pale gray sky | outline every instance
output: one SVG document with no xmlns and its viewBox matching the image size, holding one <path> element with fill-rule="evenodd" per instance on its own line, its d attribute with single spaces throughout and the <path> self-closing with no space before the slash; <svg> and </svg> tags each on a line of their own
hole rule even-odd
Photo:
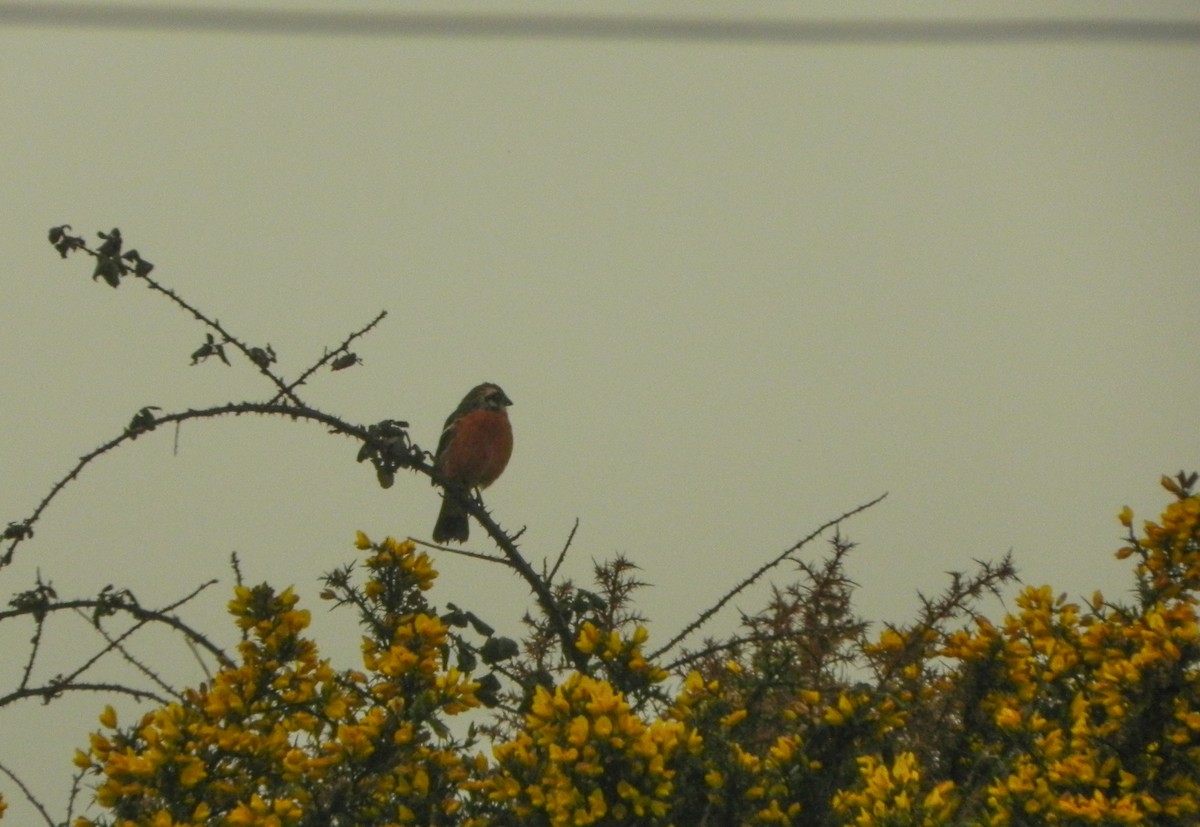
<svg viewBox="0 0 1200 827">
<path fill-rule="evenodd" d="M 44 240 L 48 226 L 68 222 L 84 234 L 118 225 L 165 282 L 250 342 L 273 345 L 290 377 L 384 308 L 391 316 L 357 348 L 363 367 L 316 377 L 302 392 L 311 403 L 359 423 L 406 418 L 417 441 L 432 449 L 442 420 L 474 383 L 497 381 L 514 400 L 515 457 L 486 500 L 535 562 L 556 555 L 576 517 L 582 522 L 567 570 L 586 580 L 593 560 L 626 552 L 655 586 L 641 596 L 661 643 L 745 574 L 826 520 L 887 490 L 889 499 L 845 528 L 861 545 L 850 564 L 868 618 L 902 620 L 954 570 L 1012 551 L 1024 579 L 1077 594 L 1128 589 L 1128 565 L 1113 561 L 1123 503 L 1148 518 L 1165 502 L 1158 474 L 1199 467 L 1200 349 L 1200 45 L 1196 40 L 1094 39 L 784 42 L 134 32 L 0 25 L 0 141 L 5 195 L 0 466 L 0 522 L 24 518 L 77 457 L 117 434 L 142 405 L 175 410 L 272 394 L 246 364 L 187 366 L 204 329 L 133 282 L 115 291 L 92 281 L 87 260 L 60 261 Z M 63 596 L 129 585 L 148 606 L 168 602 L 212 575 L 226 581 L 188 617 L 227 636 L 228 556 L 236 548 L 248 580 L 297 585 L 340 665 L 356 662 L 354 631 L 316 602 L 318 574 L 355 557 L 353 533 L 429 536 L 439 499 L 423 478 L 405 477 L 383 492 L 348 441 L 292 422 L 233 420 L 185 426 L 174 457 L 172 432 L 157 432 L 91 466 L 51 507 L 0 582 L 6 600 L 41 572 Z M 48 804 L 61 805 L 72 746 L 84 743 L 103 698 L 3 713 L 0 759 L 26 771 Z M 510 632 L 530 599 L 517 578 L 474 562 L 441 558 L 436 602 L 456 601 Z M 1120 19 L 1125 3 L 1006 3 L 1004 18 Z M 1138 4 L 1140 18 L 1200 22 L 1194 2 Z M 0 642 L 0 693 L 12 687 L 25 638 Z M 876 15 L 876 4 L 805 6 L 804 15 Z M 963 13 L 958 3 L 907 4 L 927 20 Z M 70 663 L 67 647 L 47 654 L 47 676 Z M 155 654 L 163 664 L 188 664 L 174 645 Z M 729 17 L 763 12 L 763 5 L 722 5 Z M 792 20 L 810 20 L 782 2 L 764 8 Z M 561 4 L 516 4 L 503 8 L 562 11 Z M 87 641 L 84 625 L 57 631 Z M 755 610 L 762 590 L 737 604 Z M 653 4 L 665 16 L 687 6 Z"/>
</svg>

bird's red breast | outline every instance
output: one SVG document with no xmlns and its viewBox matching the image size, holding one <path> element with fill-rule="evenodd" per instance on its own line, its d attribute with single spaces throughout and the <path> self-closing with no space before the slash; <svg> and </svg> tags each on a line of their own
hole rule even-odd
<svg viewBox="0 0 1200 827">
<path fill-rule="evenodd" d="M 497 409 L 476 409 L 463 414 L 454 423 L 443 450 L 438 453 L 436 466 L 440 473 L 448 479 L 471 488 L 485 488 L 495 481 L 504 470 L 512 454 L 513 436 L 510 422 L 504 408 Z"/>
</svg>

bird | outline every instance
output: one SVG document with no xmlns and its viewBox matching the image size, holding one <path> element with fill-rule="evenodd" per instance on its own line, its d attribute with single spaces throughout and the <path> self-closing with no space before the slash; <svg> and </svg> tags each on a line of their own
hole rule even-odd
<svg viewBox="0 0 1200 827">
<path fill-rule="evenodd" d="M 473 489 L 483 489 L 492 484 L 503 472 L 511 456 L 513 445 L 513 435 L 506 408 L 513 403 L 500 387 L 493 383 L 482 383 L 470 390 L 446 420 L 434 457 L 434 470 L 448 483 L 461 490 L 446 490 L 433 533 L 434 542 L 466 542 L 469 537 L 468 517 L 459 497 Z"/>
</svg>

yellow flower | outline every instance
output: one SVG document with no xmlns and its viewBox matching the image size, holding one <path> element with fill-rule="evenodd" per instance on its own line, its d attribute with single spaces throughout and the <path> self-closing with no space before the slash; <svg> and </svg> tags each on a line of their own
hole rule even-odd
<svg viewBox="0 0 1200 827">
<path fill-rule="evenodd" d="M 206 777 L 207 774 L 204 763 L 198 759 L 193 757 L 183 758 L 183 768 L 180 772 L 179 777 L 180 782 L 183 787 L 188 788 L 193 787 Z"/>
<path fill-rule="evenodd" d="M 588 737 L 589 727 L 588 720 L 585 716 L 579 715 L 572 720 L 567 733 L 567 742 L 576 747 L 582 746 L 586 741 Z"/>
<path fill-rule="evenodd" d="M 265 805 L 258 795 L 254 794 L 250 802 L 240 802 L 227 817 L 227 823 L 239 827 L 250 827 L 258 822 L 260 814 L 265 814 Z"/>
<path fill-rule="evenodd" d="M 731 728 L 737 725 L 747 717 L 748 713 L 745 709 L 736 710 L 721 718 L 720 722 L 722 727 Z"/>
<path fill-rule="evenodd" d="M 771 747 L 769 751 L 770 758 L 777 764 L 782 765 L 790 762 L 794 757 L 797 745 L 797 740 L 789 736 L 780 736 Z"/>
</svg>

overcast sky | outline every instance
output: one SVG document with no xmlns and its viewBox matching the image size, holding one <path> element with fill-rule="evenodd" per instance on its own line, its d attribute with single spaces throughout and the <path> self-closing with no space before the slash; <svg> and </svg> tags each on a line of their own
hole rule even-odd
<svg viewBox="0 0 1200 827">
<path fill-rule="evenodd" d="M 593 561 L 624 552 L 642 567 L 653 641 L 663 642 L 744 575 L 829 519 L 887 491 L 888 499 L 844 528 L 860 545 L 849 565 L 869 619 L 901 621 L 954 570 L 1012 551 L 1023 579 L 1075 595 L 1128 590 L 1129 564 L 1115 561 L 1121 505 L 1152 518 L 1165 502 L 1158 475 L 1199 467 L 1200 49 L 1195 37 L 876 37 L 739 42 L 735 39 L 358 35 L 81 29 L 13 24 L 0 6 L 0 140 L 4 191 L 0 523 L 24 518 L 80 455 L 115 436 L 144 404 L 170 411 L 274 395 L 249 365 L 187 364 L 205 329 L 134 282 L 115 290 L 92 280 L 87 259 L 60 260 L 44 239 L 49 226 L 69 222 L 81 234 L 118 226 L 166 283 L 252 344 L 271 344 L 290 378 L 384 308 L 389 318 L 356 348 L 363 366 L 313 377 L 302 397 L 353 422 L 407 419 L 417 443 L 434 448 L 441 422 L 473 384 L 497 381 L 513 400 L 514 458 L 485 500 L 535 563 L 557 554 L 577 517 L 581 525 L 565 570 L 586 581 Z M 239 419 L 186 425 L 153 433 L 90 466 L 53 504 L 0 582 L 5 600 L 42 574 L 64 597 L 129 586 L 146 606 L 168 603 L 210 576 L 224 581 L 186 616 L 230 642 L 228 553 L 238 551 L 247 580 L 296 585 L 338 665 L 357 663 L 354 630 L 316 601 L 320 573 L 357 557 L 353 534 L 429 537 L 440 499 L 424 478 L 403 476 L 384 492 L 349 441 L 292 421 Z M 105 698 L 3 711 L 0 760 L 24 771 L 50 805 L 62 805 L 72 747 L 83 743 Z M 509 634 L 531 599 L 518 579 L 494 567 L 439 555 L 435 602 L 467 605 Z M 1108 20 L 1124 3 L 1006 4 L 1006 13 Z M 0 643 L 0 694 L 15 686 L 26 637 L 15 628 Z M 1194 2 L 1139 4 L 1140 18 L 1200 22 Z M 194 683 L 200 676 L 174 642 L 152 654 Z M 935 21 L 962 6 L 926 1 L 905 7 Z M 46 651 L 45 677 L 72 663 L 66 645 Z M 811 14 L 855 15 L 878 6 L 816 5 Z M 93 642 L 84 625 L 61 624 L 47 634 Z M 736 604 L 758 609 L 761 589 Z M 750 6 L 722 6 L 733 21 Z M 562 6 L 504 4 L 526 12 Z"/>
</svg>

